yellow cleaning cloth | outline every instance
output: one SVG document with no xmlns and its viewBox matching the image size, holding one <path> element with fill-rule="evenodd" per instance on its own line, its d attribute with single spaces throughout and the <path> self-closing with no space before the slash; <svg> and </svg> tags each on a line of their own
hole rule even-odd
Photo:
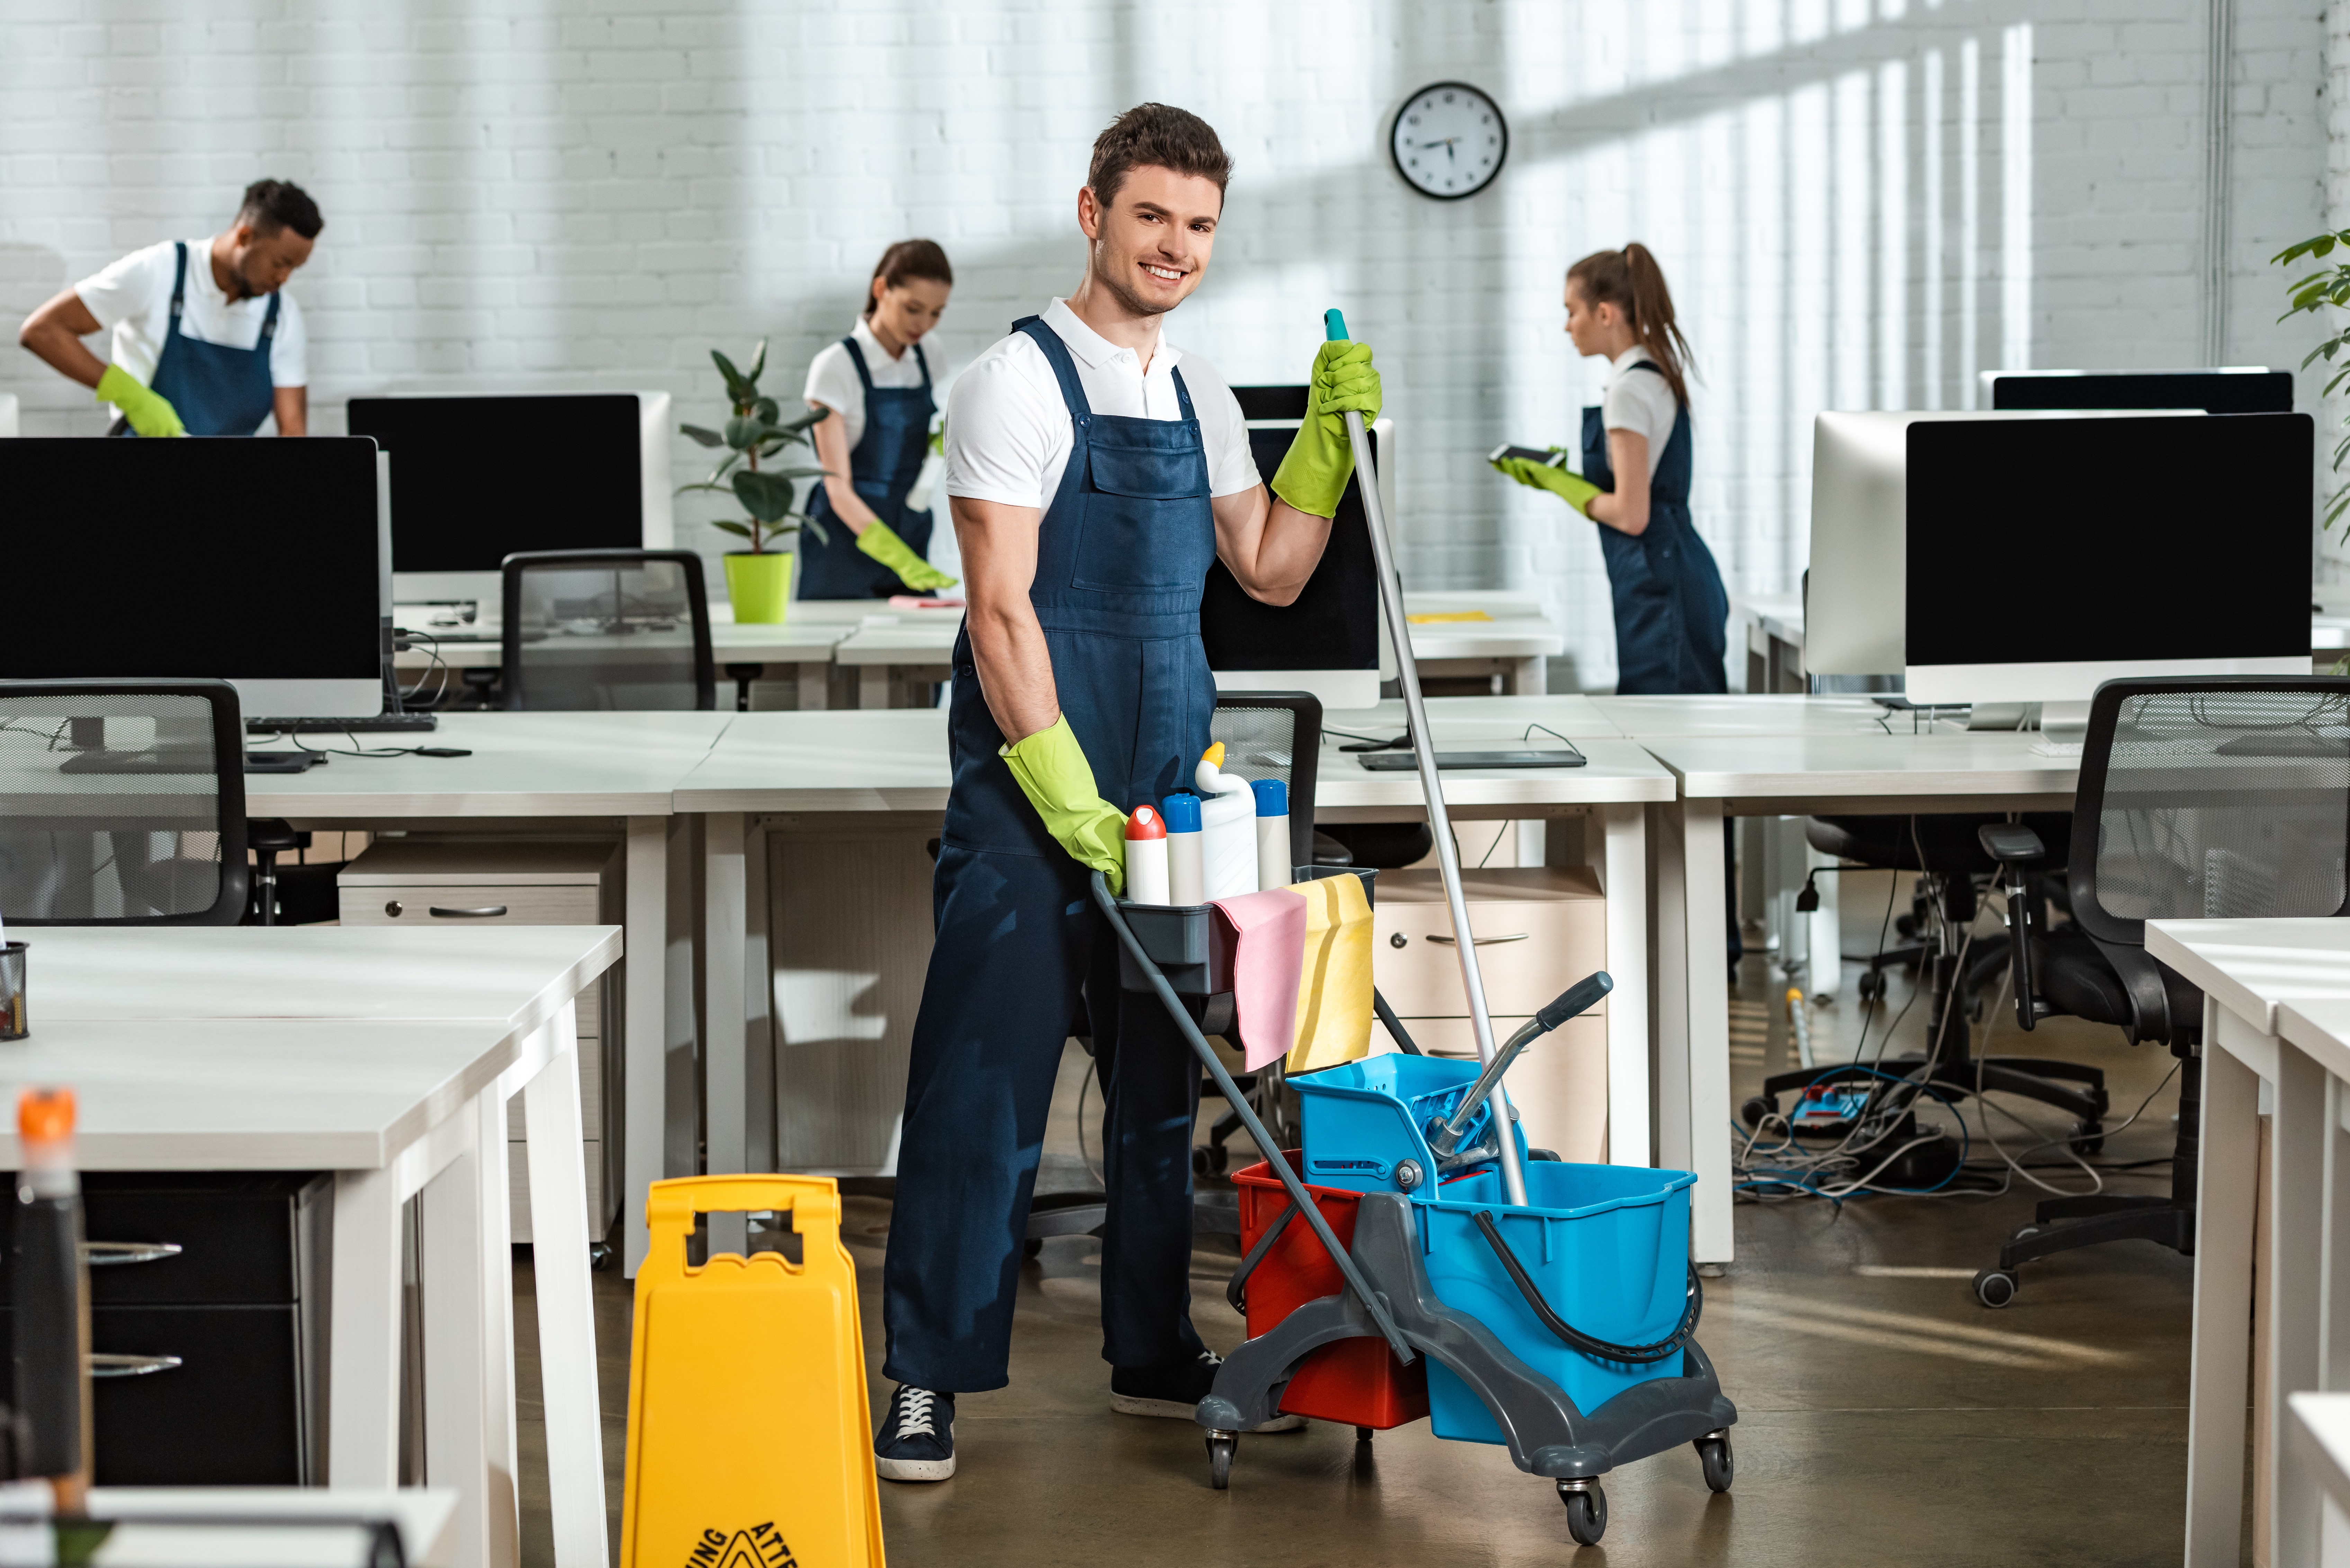
<svg viewBox="0 0 2350 1568">
<path fill-rule="evenodd" d="M 1436 612 L 1407 615 L 1407 622 L 1413 625 L 1447 623 L 1490 622 L 1493 618 L 1483 609 L 1460 612 Z"/>
<path fill-rule="evenodd" d="M 1286 1058 L 1286 1073 L 1306 1073 L 1367 1056 L 1372 1016 L 1372 917 L 1360 878 L 1349 873 L 1292 885 L 1307 901 L 1307 919 L 1295 1042 Z"/>
</svg>

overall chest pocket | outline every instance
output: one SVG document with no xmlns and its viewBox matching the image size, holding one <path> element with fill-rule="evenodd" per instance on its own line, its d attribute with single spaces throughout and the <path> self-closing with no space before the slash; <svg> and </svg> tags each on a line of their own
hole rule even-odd
<svg viewBox="0 0 2350 1568">
<path fill-rule="evenodd" d="M 1076 587 L 1124 592 L 1199 590 L 1215 553 L 1206 460 L 1192 421 L 1132 421 L 1147 428 L 1132 434 L 1097 432 L 1087 445 L 1087 473 L 1071 584 Z"/>
</svg>

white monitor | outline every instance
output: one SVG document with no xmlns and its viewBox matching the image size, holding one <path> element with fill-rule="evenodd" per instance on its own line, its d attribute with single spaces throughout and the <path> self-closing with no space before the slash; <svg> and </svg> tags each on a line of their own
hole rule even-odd
<svg viewBox="0 0 2350 1568">
<path fill-rule="evenodd" d="M 20 436 L 19 398 L 14 394 L 0 394 L 0 439 L 15 439 Z"/>
<path fill-rule="evenodd" d="M 2303 413 L 2206 416 L 2199 412 L 2017 422 L 2002 427 L 1920 421 L 1906 431 L 1905 674 L 1908 697 L 1916 703 L 2038 701 L 2078 720 L 2101 682 L 2129 676 L 2308 675 L 2314 517 L 2314 421 Z M 2184 482 L 2189 472 L 2226 476 L 2209 487 Z"/>
<path fill-rule="evenodd" d="M 1973 411 L 1872 410 L 1823 412 L 1815 418 L 1809 556 L 1804 618 L 1804 666 L 1808 674 L 1846 676 L 1895 676 L 1905 669 L 1906 457 L 1908 430 L 1918 421 L 1961 423 L 2119 417 L 2111 411 L 2051 410 Z M 1993 462 L 1978 482 L 1976 494 L 2004 486 Z M 1983 450 L 1995 452 L 1998 442 L 1991 439 Z"/>
<path fill-rule="evenodd" d="M 670 548 L 673 538 L 671 397 L 667 392 L 571 392 L 355 397 L 348 408 L 350 432 L 373 438 L 393 459 L 401 498 L 392 524 L 393 600 L 402 607 L 475 606 L 484 623 L 496 619 L 503 557 L 519 551 L 600 547 Z"/>
</svg>

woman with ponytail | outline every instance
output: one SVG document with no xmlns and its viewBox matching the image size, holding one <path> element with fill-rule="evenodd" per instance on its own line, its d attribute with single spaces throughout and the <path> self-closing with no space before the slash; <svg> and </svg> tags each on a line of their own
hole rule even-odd
<svg viewBox="0 0 2350 1568">
<path fill-rule="evenodd" d="M 1714 558 L 1692 525 L 1689 505 L 1693 461 L 1686 376 L 1690 358 L 1661 270 L 1648 249 L 1638 243 L 1586 256 L 1567 271 L 1565 287 L 1566 330 L 1580 355 L 1607 357 L 1611 369 L 1601 405 L 1583 410 L 1583 474 L 1523 458 L 1499 458 L 1493 465 L 1521 483 L 1551 491 L 1601 526 L 1600 538 L 1610 580 L 1617 647 L 1619 695 L 1724 691 L 1727 597 Z"/>
</svg>

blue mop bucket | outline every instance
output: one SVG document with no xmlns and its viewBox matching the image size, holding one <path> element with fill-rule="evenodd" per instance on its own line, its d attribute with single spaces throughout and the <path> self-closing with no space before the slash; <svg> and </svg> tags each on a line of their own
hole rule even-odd
<svg viewBox="0 0 2350 1568">
<path fill-rule="evenodd" d="M 1478 1062 L 1391 1053 L 1336 1065 L 1285 1080 L 1301 1096 L 1304 1178 L 1308 1183 L 1357 1191 L 1405 1191 L 1418 1203 L 1435 1199 L 1437 1164 L 1423 1130 L 1433 1117 L 1450 1116 L 1482 1069 Z M 1462 1140 L 1463 1148 L 1485 1142 L 1492 1124 L 1491 1110 L 1481 1107 Z M 1397 1179 L 1398 1167 L 1414 1161 L 1418 1180 L 1408 1188 Z M 1523 1132 L 1513 1126 L 1522 1162 L 1526 1158 Z"/>
<path fill-rule="evenodd" d="M 1691 1173 L 1636 1167 L 1531 1161 L 1523 1165 L 1530 1207 L 1508 1207 L 1499 1171 L 1489 1168 L 1447 1182 L 1420 1210 L 1426 1271 L 1440 1300 L 1483 1324 L 1517 1358 L 1563 1388 L 1580 1410 L 1590 1414 L 1617 1394 L 1648 1380 L 1683 1375 L 1682 1351 L 1644 1365 L 1605 1361 L 1567 1345 L 1540 1320 L 1475 1220 L 1490 1212 L 1502 1238 L 1554 1313 L 1580 1333 L 1623 1346 L 1655 1345 L 1672 1336 L 1686 1311 Z M 1432 1356 L 1428 1364 L 1432 1429 L 1440 1438 L 1499 1444 L 1506 1440 L 1482 1400 Z"/>
</svg>

